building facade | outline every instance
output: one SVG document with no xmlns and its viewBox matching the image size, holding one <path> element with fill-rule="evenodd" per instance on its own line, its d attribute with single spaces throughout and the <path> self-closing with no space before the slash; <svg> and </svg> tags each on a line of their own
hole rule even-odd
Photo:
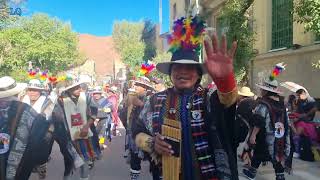
<svg viewBox="0 0 320 180">
<path fill-rule="evenodd" d="M 259 92 L 256 88 L 255 84 L 258 83 L 271 73 L 274 65 L 280 62 L 287 64 L 285 72 L 280 75 L 278 79 L 280 82 L 289 81 L 294 82 L 303 86 L 307 89 L 312 96 L 316 97 L 320 97 L 320 70 L 314 68 L 311 64 L 317 62 L 320 58 L 320 37 L 316 37 L 313 33 L 305 32 L 303 25 L 294 22 L 292 14 L 290 12 L 293 8 L 293 0 L 270 0 L 266 1 L 262 0 L 255 0 L 252 6 L 252 11 L 251 15 L 253 20 L 253 29 L 255 33 L 255 41 L 253 46 L 258 55 L 251 61 L 250 67 L 249 84 L 255 92 Z M 186 1 L 178 0 L 171 0 L 170 5 L 171 20 L 186 15 L 187 4 L 190 6 L 195 3 L 199 4 L 198 10 L 202 14 L 206 14 L 209 30 L 214 30 L 221 31 L 221 27 L 218 27 L 217 18 L 221 9 L 227 0 L 198 0 L 200 1 L 191 0 L 186 3 Z"/>
</svg>

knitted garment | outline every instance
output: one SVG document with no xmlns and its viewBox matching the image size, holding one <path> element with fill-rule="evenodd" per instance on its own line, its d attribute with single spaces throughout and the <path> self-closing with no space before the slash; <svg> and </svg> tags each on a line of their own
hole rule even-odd
<svg viewBox="0 0 320 180">
<path fill-rule="evenodd" d="M 164 118 L 167 118 L 182 122 L 182 142 L 184 158 L 183 157 L 182 164 L 183 170 L 182 174 L 186 174 L 197 177 L 200 175 L 201 179 L 218 179 L 218 170 L 215 163 L 221 164 L 222 160 L 226 165 L 219 168 L 226 172 L 230 172 L 228 162 L 228 158 L 225 151 L 221 148 L 222 146 L 218 140 L 213 151 L 208 143 L 208 136 L 205 116 L 207 92 L 203 88 L 199 87 L 193 92 L 191 92 L 190 96 L 175 93 L 173 89 L 169 89 L 156 95 L 155 110 L 152 116 L 152 123 L 153 133 L 161 132 L 161 127 Z M 219 139 L 218 134 L 214 132 L 215 136 L 214 138 Z M 185 178 L 189 178 L 194 179 L 194 177 L 182 176 Z M 185 158 L 189 155 L 191 159 Z M 188 145 L 190 149 L 186 150 Z M 199 168 L 195 169 L 194 166 Z M 190 138 L 186 137 L 190 135 Z"/>
</svg>

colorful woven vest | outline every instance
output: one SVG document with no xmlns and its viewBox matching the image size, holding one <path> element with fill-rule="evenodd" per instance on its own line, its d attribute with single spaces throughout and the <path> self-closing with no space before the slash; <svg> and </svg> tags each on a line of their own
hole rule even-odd
<svg viewBox="0 0 320 180">
<path fill-rule="evenodd" d="M 282 162 L 285 160 L 285 154 L 286 142 L 286 138 L 289 134 L 288 133 L 288 125 L 285 119 L 287 118 L 286 116 L 286 112 L 284 107 L 285 106 L 281 107 L 274 105 L 274 102 L 268 98 L 264 98 L 259 101 L 259 102 L 267 106 L 270 116 L 271 124 L 274 131 L 274 137 L 275 135 L 274 142 L 274 151 L 273 158 L 275 161 Z"/>
<path fill-rule="evenodd" d="M 153 119 L 152 124 L 154 133 L 161 132 L 161 126 L 163 123 L 163 119 L 166 118 L 172 119 L 177 121 L 181 121 L 181 113 L 187 113 L 188 118 L 191 118 L 190 124 L 192 136 L 193 143 L 194 147 L 192 147 L 195 154 L 197 160 L 197 164 L 199 167 L 199 171 L 202 179 L 210 180 L 217 179 L 217 170 L 215 164 L 215 159 L 211 149 L 208 142 L 208 134 L 206 130 L 207 123 L 205 123 L 204 114 L 205 113 L 207 92 L 202 87 L 198 87 L 196 92 L 193 93 L 187 106 L 188 111 L 184 112 L 180 112 L 181 101 L 181 97 L 173 92 L 173 89 L 168 89 L 168 90 L 158 94 L 156 96 L 153 115 Z"/>
</svg>

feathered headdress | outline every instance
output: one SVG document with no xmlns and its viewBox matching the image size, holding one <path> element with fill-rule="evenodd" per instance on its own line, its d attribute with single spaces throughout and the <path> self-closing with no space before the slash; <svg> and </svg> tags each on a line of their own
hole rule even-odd
<svg viewBox="0 0 320 180">
<path fill-rule="evenodd" d="M 141 76 L 145 76 L 152 72 L 155 68 L 155 64 L 151 63 L 153 62 L 148 61 L 144 63 L 143 63 L 140 68 L 139 72 L 139 76 L 138 74 L 139 78 Z"/>
<path fill-rule="evenodd" d="M 173 28 L 173 32 L 172 34 L 168 36 L 168 43 L 170 46 L 169 52 L 173 53 L 181 49 L 187 51 L 194 51 L 198 54 L 200 53 L 203 40 L 204 40 L 204 35 L 206 24 L 205 26 L 205 22 L 200 16 L 196 16 L 194 17 L 190 16 L 186 18 L 184 17 L 183 17 L 174 22 Z"/>
<path fill-rule="evenodd" d="M 53 84 L 57 84 L 56 83 L 68 80 L 72 80 L 72 77 L 69 75 L 62 75 L 57 77 L 52 75 L 49 75 L 49 72 L 47 68 L 46 70 L 41 72 L 39 68 L 34 69 L 30 68 L 28 71 L 28 78 L 31 79 L 39 79 L 41 83 L 49 82 Z"/>
<path fill-rule="evenodd" d="M 48 72 L 47 68 L 46 70 L 41 72 L 39 68 L 36 68 L 35 70 L 31 68 L 28 71 L 28 78 L 31 79 L 38 79 L 42 82 L 41 83 L 47 82 L 46 81 L 48 77 Z"/>
<path fill-rule="evenodd" d="M 276 79 L 285 69 L 285 65 L 286 66 L 286 65 L 282 63 L 284 62 L 280 63 L 276 64 L 276 65 L 273 70 L 270 76 L 269 75 L 269 80 L 272 81 Z"/>
<path fill-rule="evenodd" d="M 74 79 L 69 75 L 63 75 L 59 76 L 55 77 L 57 76 L 51 76 L 48 78 L 50 83 L 56 84 L 57 83 L 67 81 L 71 81 Z"/>
</svg>

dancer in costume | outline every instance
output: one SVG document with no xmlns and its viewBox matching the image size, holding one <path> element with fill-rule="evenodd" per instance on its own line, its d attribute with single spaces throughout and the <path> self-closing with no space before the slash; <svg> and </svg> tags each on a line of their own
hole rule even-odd
<svg viewBox="0 0 320 180">
<path fill-rule="evenodd" d="M 126 130 L 125 145 L 124 150 L 125 150 L 124 154 L 124 158 L 128 158 L 126 159 L 129 160 L 131 159 L 126 157 L 128 157 L 129 153 L 129 141 L 131 138 L 129 135 L 129 126 L 128 128 L 129 121 L 129 117 L 130 117 L 133 106 L 133 99 L 135 98 L 136 94 L 134 87 L 134 81 L 132 80 L 130 80 L 127 87 L 126 86 L 127 90 L 124 90 L 124 96 L 123 100 L 120 104 L 119 109 L 119 116 Z M 129 161 L 128 163 L 130 163 Z"/>
<path fill-rule="evenodd" d="M 157 64 L 156 69 L 164 74 L 169 75 L 173 85 L 173 87 L 152 96 L 146 102 L 140 115 L 136 130 L 133 133 L 136 143 L 140 148 L 149 153 L 153 161 L 152 169 L 153 179 L 159 179 L 172 180 L 181 179 L 185 180 L 238 179 L 236 153 L 236 144 L 233 137 L 234 128 L 237 91 L 232 64 L 237 44 L 234 42 L 230 51 L 227 51 L 226 37 L 222 36 L 221 47 L 218 47 L 218 38 L 216 34 L 213 37 L 213 43 L 205 42 L 207 58 L 205 64 L 201 63 L 199 58 L 204 37 L 205 25 L 199 16 L 182 18 L 175 21 L 172 35 L 168 37 L 172 54 L 171 61 Z M 202 75 L 208 72 L 216 84 L 219 90 L 213 92 L 201 87 L 200 83 Z"/>
<path fill-rule="evenodd" d="M 132 108 L 129 117 L 127 132 L 127 140 L 130 156 L 129 154 L 130 162 L 130 174 L 131 180 L 138 180 L 140 175 L 141 167 L 141 160 L 145 158 L 144 157 L 143 153 L 136 145 L 132 137 L 132 132 L 136 127 L 136 123 L 138 119 L 140 113 L 144 105 L 145 98 L 147 98 L 147 90 L 153 90 L 153 88 L 151 84 L 149 79 L 145 77 L 139 77 L 138 79 L 134 81 L 134 87 L 136 94 L 134 95 L 130 98 L 132 106 L 130 107 Z"/>
<path fill-rule="evenodd" d="M 238 98 L 237 108 L 236 115 L 236 120 L 238 124 L 238 127 L 236 128 L 237 132 L 237 138 L 239 143 L 242 143 L 240 148 L 239 146 L 239 148 L 242 154 L 240 156 L 241 160 L 243 161 L 245 165 L 250 165 L 251 161 L 251 155 L 252 151 L 251 148 L 247 142 L 250 136 L 252 128 L 253 128 L 253 111 L 256 105 L 256 101 L 253 99 L 254 95 L 254 94 L 249 87 L 248 87 L 243 86 L 238 92 L 239 97 Z"/>
<path fill-rule="evenodd" d="M 110 143 L 111 139 L 111 129 L 112 117 L 111 113 L 112 108 L 112 104 L 104 97 L 101 95 L 103 94 L 102 87 L 96 87 L 92 93 L 93 94 L 93 98 L 96 103 L 98 106 L 98 112 L 97 117 L 98 121 L 97 126 L 97 132 L 99 136 L 99 143 L 102 149 L 106 148 L 106 143 L 105 139 L 108 139 Z"/>
<path fill-rule="evenodd" d="M 29 81 L 26 92 L 26 95 L 22 97 L 22 102 L 32 106 L 37 113 L 41 113 L 43 105 L 47 98 L 44 94 L 43 92 L 46 90 L 44 84 L 40 82 L 41 81 L 37 79 L 33 79 Z"/>
<path fill-rule="evenodd" d="M 116 136 L 117 127 L 120 125 L 120 119 L 118 115 L 119 99 L 119 97 L 117 93 L 117 88 L 116 86 L 112 86 L 109 90 L 107 99 L 112 105 L 112 132 L 113 136 Z"/>
<path fill-rule="evenodd" d="M 60 115 L 64 113 L 63 112 L 60 106 L 56 103 L 57 99 L 54 94 L 55 93 L 50 93 L 50 96 L 46 96 L 44 92 L 46 90 L 44 85 L 39 79 L 33 79 L 28 82 L 27 91 L 26 95 L 22 98 L 22 102 L 31 105 L 36 112 L 43 115 L 50 123 L 53 134 L 52 139 L 49 141 L 52 147 L 55 140 L 58 144 L 61 152 L 64 158 L 65 171 L 64 174 L 64 179 L 68 179 L 71 174 L 73 169 L 77 168 L 83 164 L 83 163 L 80 157 L 73 146 L 68 130 L 68 127 L 65 126 L 66 122 L 65 117 Z M 39 179 L 45 179 L 47 174 L 47 163 L 45 163 L 35 168 L 35 170 L 39 175 Z"/>
<path fill-rule="evenodd" d="M 91 132 L 96 129 L 91 127 L 94 126 L 94 120 L 96 119 L 97 111 L 97 107 L 92 98 L 87 95 L 81 91 L 81 82 L 72 82 L 72 80 L 68 80 L 64 89 L 64 97 L 59 99 L 59 102 L 63 109 L 64 113 L 66 119 L 72 141 L 77 151 L 86 163 L 80 167 L 80 179 L 84 180 L 89 178 L 89 166 L 92 167 L 94 160 L 100 157 L 101 153 L 98 143 L 98 140 L 93 137 L 96 132 Z"/>
<path fill-rule="evenodd" d="M 254 128 L 250 137 L 250 144 L 255 145 L 251 162 L 251 166 L 243 170 L 243 172 L 248 179 L 254 179 L 256 175 L 257 170 L 262 162 L 271 161 L 276 175 L 276 180 L 284 180 L 285 176 L 284 174 L 285 170 L 291 171 L 291 159 L 290 155 L 291 151 L 290 143 L 290 128 L 285 105 L 283 99 L 279 94 L 281 93 L 278 88 L 278 83 L 275 79 L 284 69 L 284 67 L 280 62 L 275 68 L 272 75 L 261 84 L 257 85 L 261 90 L 262 97 L 258 99 L 257 105 L 254 111 Z"/>
<path fill-rule="evenodd" d="M 47 98 L 44 94 L 45 88 L 44 84 L 40 82 L 41 81 L 37 79 L 33 79 L 29 81 L 26 92 L 26 95 L 22 97 L 22 102 L 32 106 L 34 110 L 38 113 L 42 113 L 43 107 L 44 104 Z M 47 163 L 44 164 L 39 166 L 34 170 L 38 173 L 39 176 L 39 179 L 44 179 L 46 178 L 47 170 Z"/>
<path fill-rule="evenodd" d="M 123 100 L 121 102 L 119 106 L 119 117 L 125 129 L 127 129 L 128 117 L 131 114 L 128 112 L 128 108 L 129 104 L 132 104 L 128 101 L 130 101 L 130 97 L 134 94 L 135 91 L 133 87 L 134 82 L 135 81 L 131 80 L 127 82 L 126 82 L 123 89 Z"/>
<path fill-rule="evenodd" d="M 48 121 L 46 121 L 44 117 L 36 112 L 32 107 L 24 103 L 20 102 L 17 96 L 25 87 L 14 80 L 13 78 L 7 76 L 0 78 L 0 180 L 28 180 L 33 168 L 46 162 L 50 154 L 51 148 L 50 140 L 53 135 Z"/>
</svg>

